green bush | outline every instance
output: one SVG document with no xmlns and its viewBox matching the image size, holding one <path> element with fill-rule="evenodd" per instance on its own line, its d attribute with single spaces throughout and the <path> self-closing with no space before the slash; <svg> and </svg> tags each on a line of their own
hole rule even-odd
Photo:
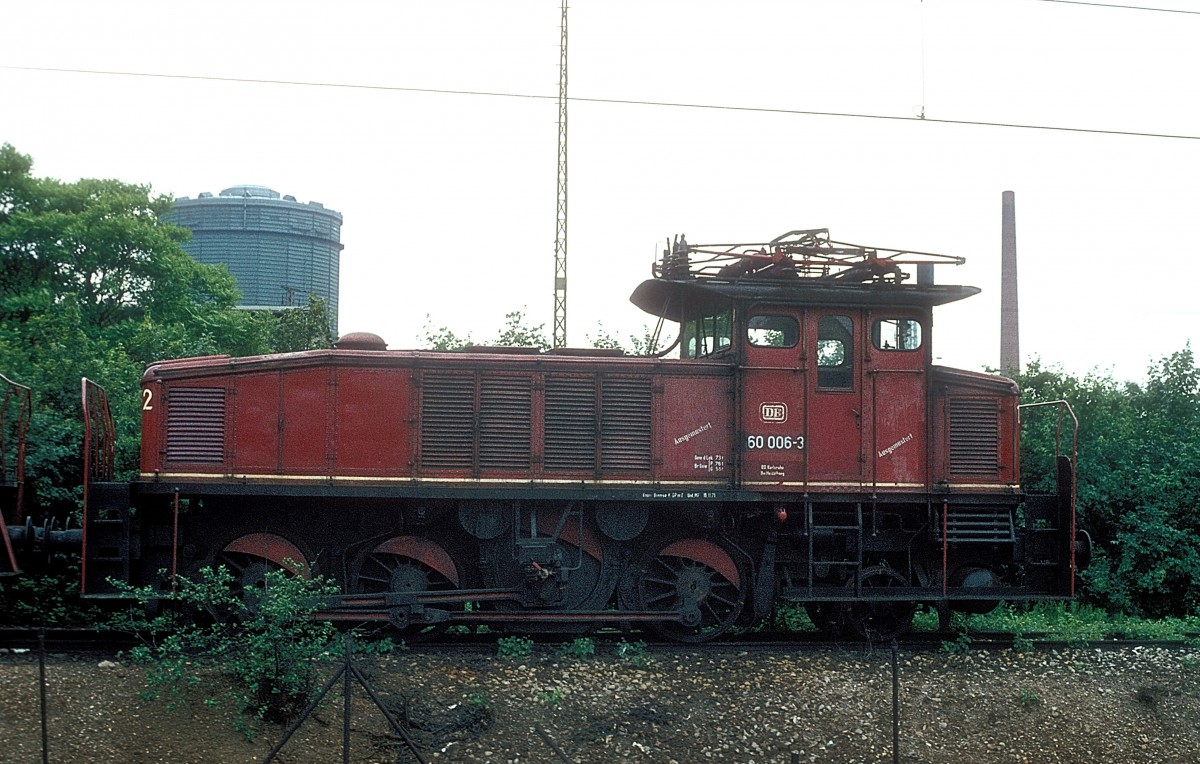
<svg viewBox="0 0 1200 764">
<path fill-rule="evenodd" d="M 100 609 L 93 604 L 84 604 L 79 597 L 80 564 L 76 561 L 68 565 L 41 572 L 28 571 L 23 575 L 6 581 L 0 587 L 0 624 L 8 626 L 33 627 L 67 627 L 94 626 L 103 619 Z"/>
<path fill-rule="evenodd" d="M 145 643 L 131 650 L 128 657 L 147 666 L 148 699 L 166 696 L 168 710 L 193 693 L 202 693 L 205 704 L 216 705 L 221 697 L 233 703 L 237 711 L 235 726 L 251 737 L 262 722 L 284 723 L 297 717 L 317 690 L 318 665 L 331 657 L 329 647 L 337 632 L 330 623 L 311 618 L 325 595 L 336 593 L 336 587 L 321 577 L 306 579 L 281 570 L 268 571 L 264 587 L 248 597 L 233 586 L 234 579 L 224 567 L 203 569 L 196 580 L 180 579 L 171 607 L 151 617 L 156 595 L 151 590 L 123 587 L 136 601 L 127 612 L 114 619 L 113 628 L 134 631 Z M 200 623 L 193 616 L 197 613 L 221 613 L 223 617 Z"/>
</svg>

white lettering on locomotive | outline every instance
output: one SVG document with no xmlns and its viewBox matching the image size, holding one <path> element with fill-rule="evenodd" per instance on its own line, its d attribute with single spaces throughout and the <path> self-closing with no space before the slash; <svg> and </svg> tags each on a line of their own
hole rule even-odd
<svg viewBox="0 0 1200 764">
<path fill-rule="evenodd" d="M 701 426 L 682 436 L 674 438 L 674 444 L 677 445 L 687 442 L 692 438 L 712 429 L 712 424 L 709 422 Z"/>
<path fill-rule="evenodd" d="M 746 438 L 746 446 L 747 450 L 767 449 L 772 450 L 803 450 L 805 446 L 805 437 L 801 435 L 777 435 L 749 434 Z"/>
<path fill-rule="evenodd" d="M 888 456 L 902 446 L 913 440 L 914 434 L 910 433 L 905 436 L 890 446 L 878 452 L 878 457 L 881 458 Z"/>
</svg>

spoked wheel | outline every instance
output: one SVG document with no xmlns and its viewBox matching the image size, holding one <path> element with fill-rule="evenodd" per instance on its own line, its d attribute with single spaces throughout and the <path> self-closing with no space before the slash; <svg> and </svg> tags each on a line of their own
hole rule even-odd
<svg viewBox="0 0 1200 764">
<path fill-rule="evenodd" d="M 712 541 L 690 538 L 672 542 L 646 559 L 637 572 L 634 607 L 648 611 L 682 612 L 682 619 L 652 623 L 651 628 L 665 638 L 686 643 L 700 643 L 717 637 L 735 624 L 744 604 L 743 574 L 728 552 Z"/>
<path fill-rule="evenodd" d="M 272 571 L 283 570 L 306 579 L 311 575 L 303 554 L 294 544 L 274 534 L 256 533 L 242 536 L 229 543 L 214 557 L 214 567 L 224 567 L 232 576 L 231 593 L 242 602 L 248 611 L 253 612 L 261 601 L 267 585 L 267 574 Z M 210 607 L 210 613 L 220 620 L 227 620 L 233 614 L 216 612 Z"/>
<path fill-rule="evenodd" d="M 453 560 L 443 547 L 430 540 L 414 536 L 393 537 L 360 557 L 356 564 L 353 587 L 356 592 L 366 594 L 391 593 L 418 593 L 452 591 L 460 588 L 459 572 Z M 416 623 L 398 626 L 399 633 L 405 640 L 411 642 L 431 639 L 442 633 L 448 624 L 443 622 L 434 624 Z"/>
<path fill-rule="evenodd" d="M 881 565 L 862 570 L 858 577 L 864 601 L 845 604 L 842 608 L 842 623 L 854 634 L 864 639 L 875 641 L 890 640 L 910 630 L 916 607 L 915 602 L 894 600 L 871 600 L 872 596 L 891 588 L 906 587 L 910 585 L 906 577 L 895 569 Z"/>
</svg>

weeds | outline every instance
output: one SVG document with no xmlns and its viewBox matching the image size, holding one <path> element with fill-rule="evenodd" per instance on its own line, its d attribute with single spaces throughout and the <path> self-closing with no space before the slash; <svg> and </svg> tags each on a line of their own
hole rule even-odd
<svg viewBox="0 0 1200 764">
<path fill-rule="evenodd" d="M 480 709 L 488 709 L 490 705 L 490 697 L 488 691 L 483 688 L 476 688 L 466 693 L 465 698 L 466 703 L 471 706 Z"/>
<path fill-rule="evenodd" d="M 497 643 L 497 653 L 499 657 L 506 658 L 525 658 L 531 656 L 533 652 L 534 644 L 533 640 L 527 637 L 514 636 L 500 638 Z"/>
<path fill-rule="evenodd" d="M 972 639 L 965 631 L 961 631 L 954 640 L 942 641 L 942 652 L 954 655 L 962 655 L 968 653 L 970 650 Z"/>
<path fill-rule="evenodd" d="M 593 639 L 586 637 L 580 637 L 575 639 L 570 643 L 562 645 L 557 652 L 558 656 L 564 658 L 585 659 L 595 657 L 595 645 Z"/>
<path fill-rule="evenodd" d="M 637 668 L 642 668 L 648 663 L 646 642 L 642 641 L 629 642 L 622 640 L 617 643 L 614 652 L 616 657 L 621 660 L 625 661 Z"/>
<path fill-rule="evenodd" d="M 1024 710 L 1030 710 L 1038 706 L 1041 701 L 1037 693 L 1031 690 L 1022 690 L 1018 696 L 1018 703 Z"/>
<path fill-rule="evenodd" d="M 539 700 L 543 703 L 552 706 L 558 706 L 566 695 L 561 688 L 554 688 L 547 691 L 539 691 L 536 693 Z"/>
</svg>

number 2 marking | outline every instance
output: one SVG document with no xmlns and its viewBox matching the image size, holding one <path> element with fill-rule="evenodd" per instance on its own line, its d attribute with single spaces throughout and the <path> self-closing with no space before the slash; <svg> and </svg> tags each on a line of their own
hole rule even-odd
<svg viewBox="0 0 1200 764">
<path fill-rule="evenodd" d="M 142 394 L 143 400 L 142 411 L 149 411 L 153 410 L 152 400 L 153 398 L 153 391 L 150 389 L 143 389 Z"/>
</svg>

